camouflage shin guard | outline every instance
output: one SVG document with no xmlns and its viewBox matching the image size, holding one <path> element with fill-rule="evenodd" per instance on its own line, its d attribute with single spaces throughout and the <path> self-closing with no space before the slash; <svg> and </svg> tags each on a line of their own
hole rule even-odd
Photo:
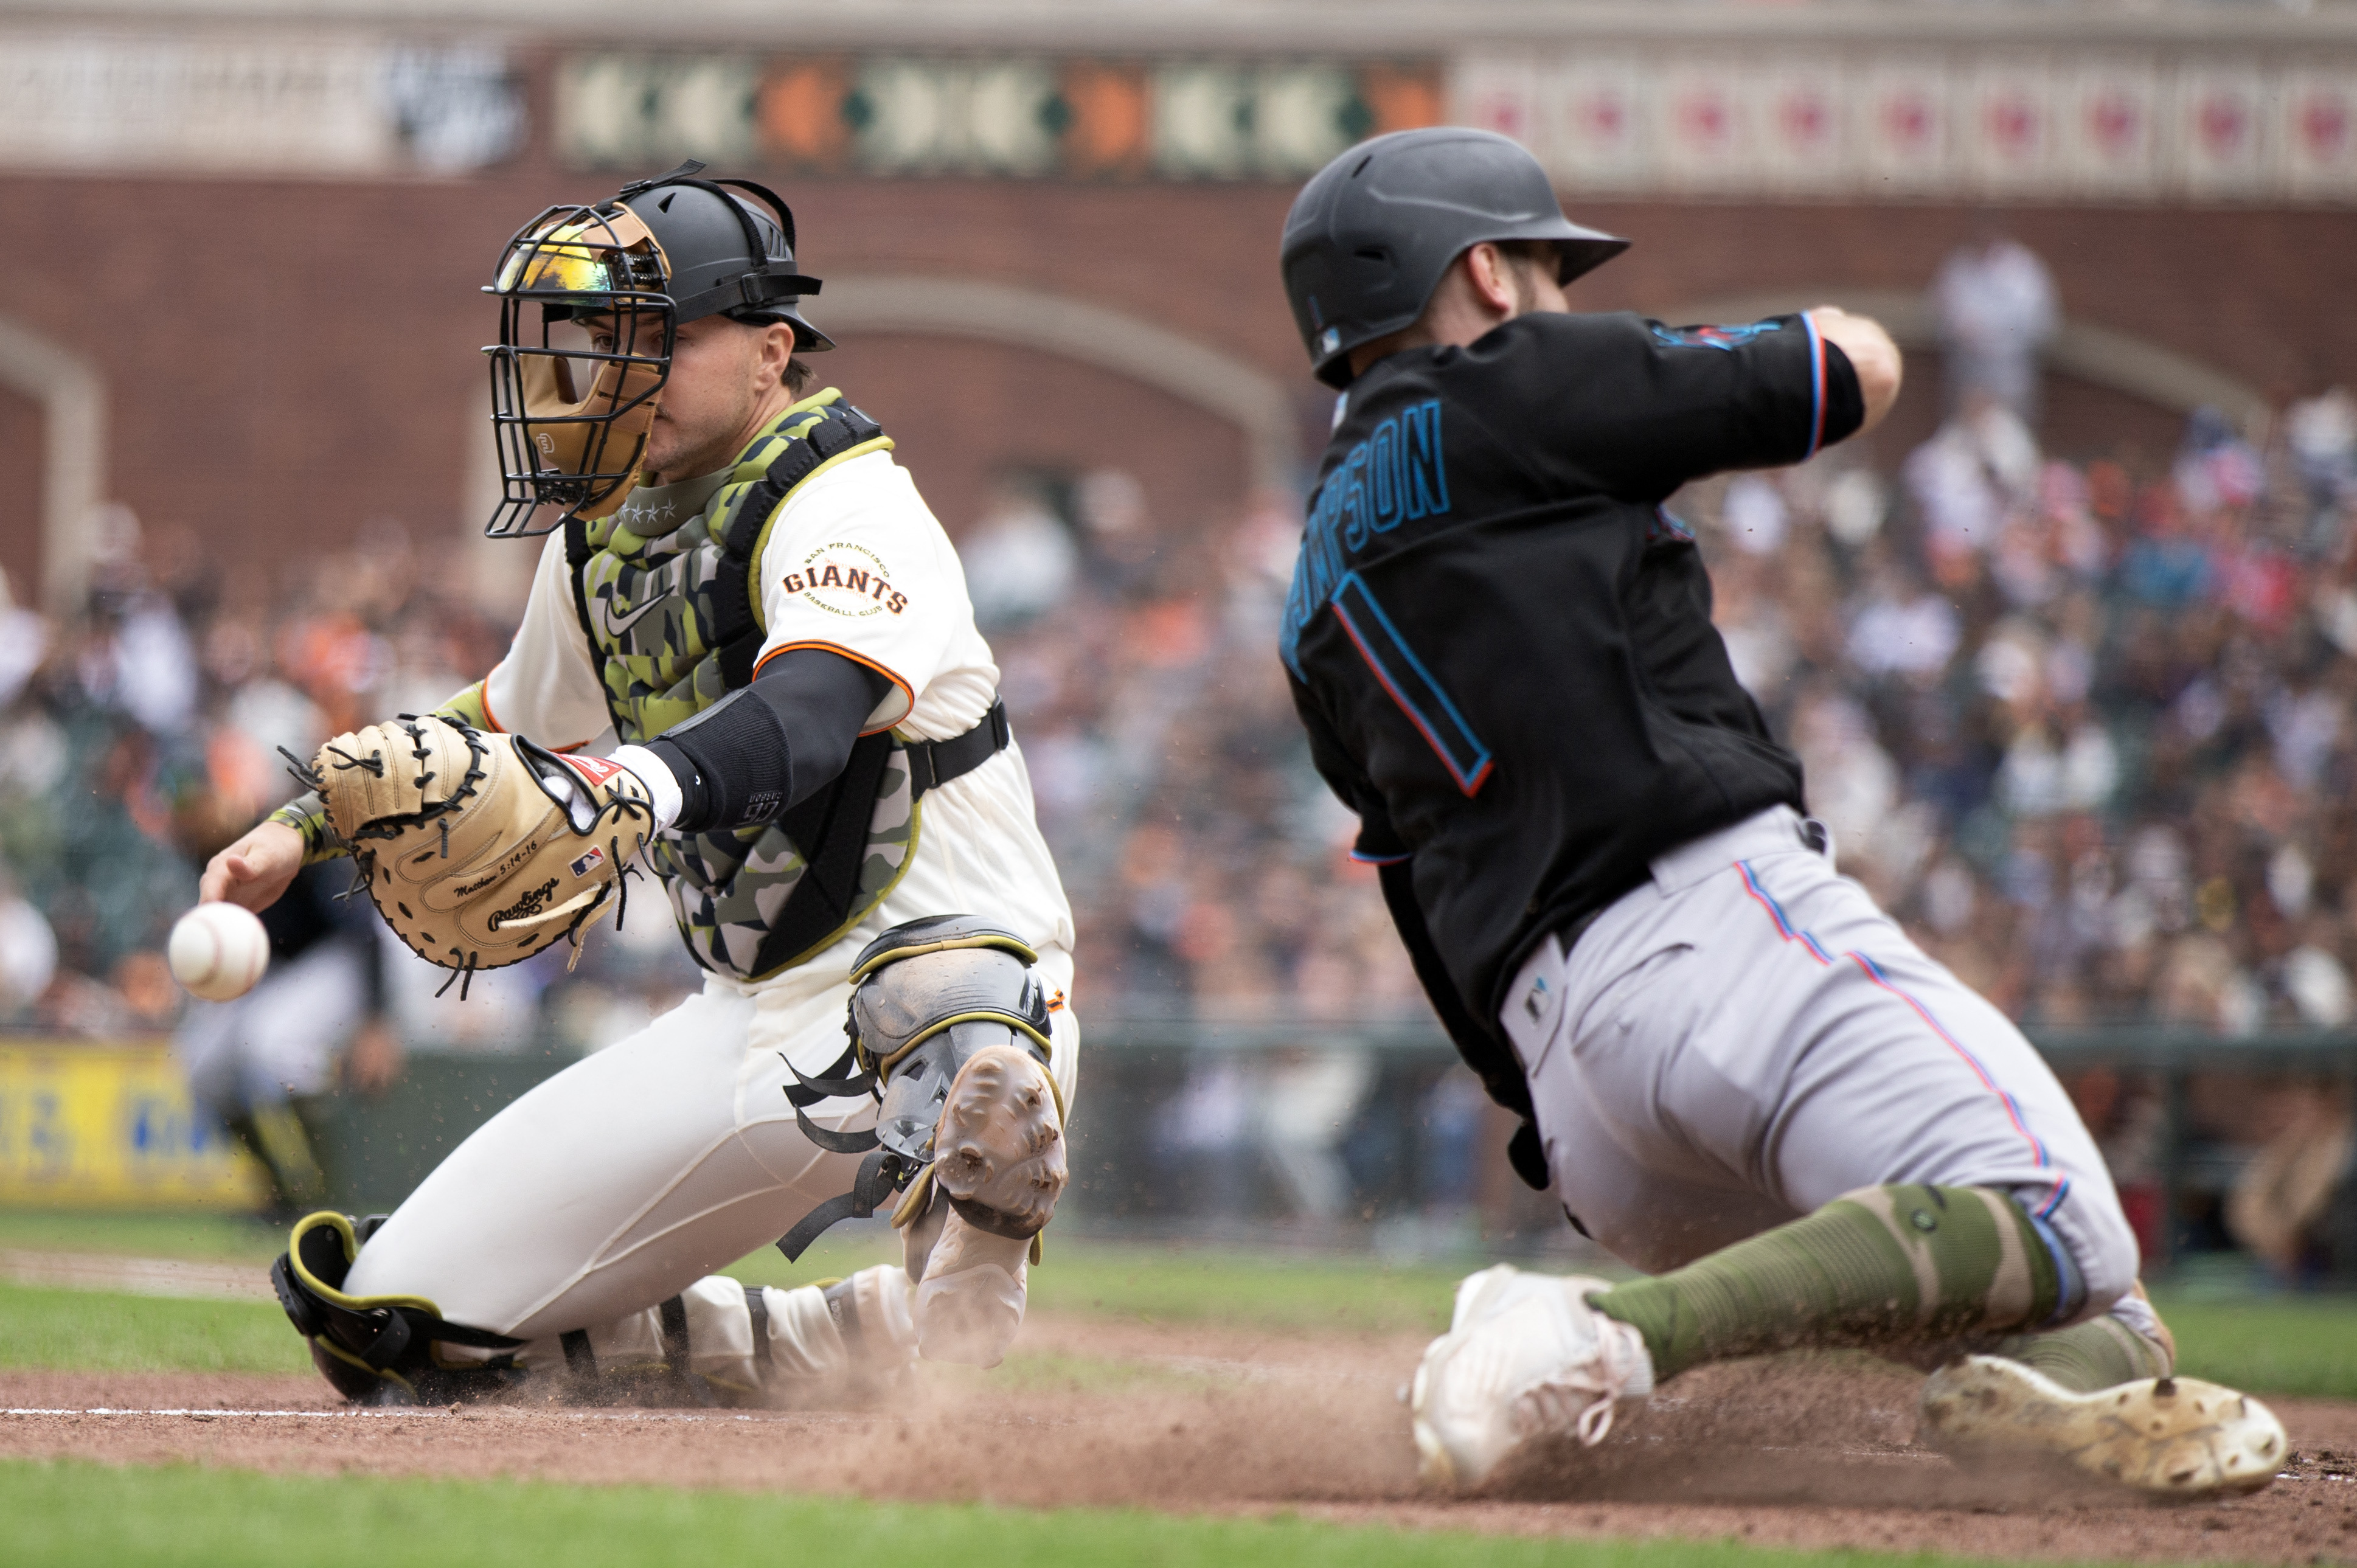
<svg viewBox="0 0 2357 1568">
<path fill-rule="evenodd" d="M 1797 1220 L 1731 1246 L 1668 1274 L 1621 1285 L 1590 1298 L 1600 1312 L 1640 1329 L 1661 1380 L 1698 1363 L 1801 1347 L 1877 1347 L 1921 1344 L 2020 1330 L 2045 1322 L 2057 1308 L 2061 1288 L 2057 1264 L 2021 1208 L 2004 1194 L 1986 1188 L 1910 1185 L 1859 1189 Z"/>
</svg>

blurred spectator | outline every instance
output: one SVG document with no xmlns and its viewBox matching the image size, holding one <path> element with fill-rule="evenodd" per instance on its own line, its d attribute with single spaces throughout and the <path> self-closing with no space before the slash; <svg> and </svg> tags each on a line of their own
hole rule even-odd
<svg viewBox="0 0 2357 1568">
<path fill-rule="evenodd" d="M 350 879 L 333 865 L 307 868 L 262 918 L 271 940 L 271 966 L 251 992 L 226 1003 L 190 1002 L 173 1042 L 198 1105 L 221 1122 L 262 1164 L 270 1178 L 269 1218 L 286 1224 L 327 1199 L 330 1187 L 317 1151 L 320 1098 L 333 1086 L 339 1055 L 346 1081 L 367 1093 L 383 1090 L 399 1073 L 403 1048 L 387 1018 L 382 946 L 376 912 L 364 899 L 339 900 L 336 894 Z"/>
<path fill-rule="evenodd" d="M 1080 555 L 1070 527 L 1059 517 L 1043 485 L 1028 478 L 1011 478 L 999 483 L 985 515 L 967 534 L 961 553 L 977 624 L 987 633 L 1021 625 L 1065 598 L 1078 568 Z"/>
<path fill-rule="evenodd" d="M 2357 1261 L 2331 1254 L 2347 1247 L 2333 1209 L 2351 1185 L 2357 1142 L 2345 1088 L 2296 1083 L 2277 1089 L 2271 1108 L 2276 1130 L 2236 1179 L 2225 1203 L 2225 1224 L 2236 1241 L 2261 1259 L 2286 1283 L 2308 1283 Z"/>
<path fill-rule="evenodd" d="M 53 934 L 42 913 L 17 895 L 4 865 L 0 867 L 0 1024 L 23 1019 L 48 989 L 57 969 L 58 947 Z"/>
<path fill-rule="evenodd" d="M 1952 407 L 1961 407 L 1970 393 L 1986 393 L 2029 424 L 2036 420 L 2038 399 L 2038 354 L 2060 326 L 2059 306 L 2050 274 L 2036 255 L 2016 241 L 1995 236 L 1953 252 L 1941 267 L 1932 291 L 1945 358 Z"/>
</svg>

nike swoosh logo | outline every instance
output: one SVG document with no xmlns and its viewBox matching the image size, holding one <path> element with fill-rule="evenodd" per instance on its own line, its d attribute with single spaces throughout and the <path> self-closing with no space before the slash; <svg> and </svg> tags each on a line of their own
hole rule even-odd
<svg viewBox="0 0 2357 1568">
<path fill-rule="evenodd" d="M 596 616 L 606 637 L 618 643 L 641 619 L 666 602 L 665 597 L 658 596 L 623 617 L 616 618 L 609 599 L 600 598 L 596 601 Z"/>
</svg>

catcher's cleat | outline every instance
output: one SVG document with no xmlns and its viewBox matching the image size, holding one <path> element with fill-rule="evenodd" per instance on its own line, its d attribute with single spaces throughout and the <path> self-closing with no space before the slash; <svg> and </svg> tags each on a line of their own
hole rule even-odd
<svg viewBox="0 0 2357 1568">
<path fill-rule="evenodd" d="M 1047 1227 L 1069 1176 L 1056 1085 L 1044 1064 L 1024 1050 L 1005 1045 L 985 1047 L 965 1061 L 951 1085 L 934 1136 L 934 1180 L 957 1213 L 977 1230 L 1004 1238 L 1027 1240 Z"/>
<path fill-rule="evenodd" d="M 1512 1452 L 1535 1437 L 1568 1434 L 1591 1447 L 1608 1435 L 1619 1402 L 1649 1396 L 1654 1381 L 1650 1356 L 1637 1329 L 1605 1316 L 1587 1304 L 1587 1293 L 1608 1287 L 1601 1279 L 1526 1274 L 1507 1263 L 1469 1276 L 1458 1287 L 1451 1330 L 1428 1346 L 1411 1386 L 1410 1398 L 1421 1475 L 1428 1482 L 1470 1486 L 1487 1479 Z"/>
<path fill-rule="evenodd" d="M 1021 1326 L 1027 1294 L 1027 1264 L 1069 1178 L 1060 1105 L 1052 1078 L 1032 1054 L 1011 1046 L 990 1046 L 965 1060 L 948 1090 L 933 1140 L 938 1155 L 931 1175 L 942 1204 L 941 1230 L 928 1247 L 915 1294 L 915 1312 L 922 1354 L 930 1359 L 985 1367 L 997 1365 Z"/>
<path fill-rule="evenodd" d="M 2183 1377 L 2140 1380 L 2084 1393 L 2071 1391 L 2029 1367 L 2002 1358 L 1975 1355 L 1945 1367 L 1928 1379 L 1921 1399 L 1919 1439 L 1956 1455 L 2053 1455 L 2094 1477 L 2154 1494 L 2190 1498 L 2258 1490 L 2272 1481 L 2288 1455 L 2285 1430 L 2267 1407 L 2229 1388 Z"/>
</svg>

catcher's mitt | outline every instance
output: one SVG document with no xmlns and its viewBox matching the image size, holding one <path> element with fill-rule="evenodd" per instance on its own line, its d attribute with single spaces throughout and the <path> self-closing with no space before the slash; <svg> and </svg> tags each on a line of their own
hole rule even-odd
<svg viewBox="0 0 2357 1568">
<path fill-rule="evenodd" d="M 564 937 L 578 945 L 587 925 L 624 897 L 623 875 L 654 828 L 648 792 L 630 771 L 597 757 L 559 756 L 520 736 L 479 731 L 440 715 L 402 717 L 337 736 L 320 748 L 307 778 L 324 798 L 329 824 L 350 852 L 372 899 L 394 931 L 420 956 L 463 973 L 516 963 Z"/>
</svg>

